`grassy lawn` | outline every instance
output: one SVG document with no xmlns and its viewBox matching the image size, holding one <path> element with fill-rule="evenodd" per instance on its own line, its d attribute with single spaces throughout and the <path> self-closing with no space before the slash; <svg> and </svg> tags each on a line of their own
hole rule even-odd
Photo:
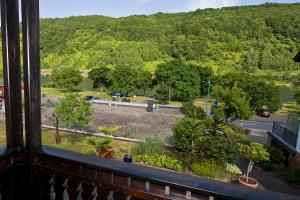
<svg viewBox="0 0 300 200">
<path fill-rule="evenodd" d="M 300 112 L 300 107 L 296 105 L 296 101 L 291 101 L 283 103 L 282 107 L 275 113 L 282 115 L 286 115 L 290 112 Z"/>
<path fill-rule="evenodd" d="M 78 134 L 74 134 L 61 131 L 60 133 L 61 137 L 61 143 L 56 145 L 55 140 L 55 134 L 54 130 L 44 129 L 43 128 L 42 135 L 42 141 L 43 145 L 45 145 L 61 149 L 66 150 L 72 151 L 80 153 L 85 153 L 86 151 L 86 147 L 89 146 L 84 140 L 90 136 L 86 136 Z M 136 144 L 123 141 L 113 140 L 112 145 L 115 153 L 114 156 L 115 158 L 120 160 L 122 159 L 124 155 L 128 153 L 130 147 L 134 150 Z M 0 146 L 5 146 L 6 144 L 5 124 L 4 123 L 0 123 Z"/>
<path fill-rule="evenodd" d="M 67 92 L 66 90 L 54 88 L 46 88 L 42 87 L 41 92 L 42 90 L 42 94 L 45 94 L 47 98 L 47 96 L 53 96 L 60 97 L 65 95 L 66 94 L 77 93 L 83 97 L 88 96 L 93 96 L 101 98 L 99 99 L 107 100 L 111 100 L 111 96 L 106 93 L 107 92 L 91 91 L 87 91 L 71 92 Z"/>
<path fill-rule="evenodd" d="M 69 133 L 61 131 L 60 134 L 61 138 L 61 142 L 60 144 L 56 144 L 54 134 L 55 134 L 54 130 L 44 129 L 42 135 L 42 139 L 43 145 L 45 145 L 57 148 L 76 152 L 81 153 L 86 153 L 86 148 L 90 146 L 85 141 L 89 136 L 80 135 L 80 134 Z M 112 143 L 113 148 L 115 153 L 114 152 L 114 157 L 117 159 L 122 159 L 125 154 L 129 151 L 130 145 L 132 149 L 133 148 L 134 148 L 136 144 L 131 143 L 123 141 L 115 140 L 113 140 Z"/>
</svg>

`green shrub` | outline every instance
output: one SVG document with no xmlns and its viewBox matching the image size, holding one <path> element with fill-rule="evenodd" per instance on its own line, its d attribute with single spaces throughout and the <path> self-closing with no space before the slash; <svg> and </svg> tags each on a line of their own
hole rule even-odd
<svg viewBox="0 0 300 200">
<path fill-rule="evenodd" d="M 205 121 L 186 117 L 177 122 L 177 123 L 173 125 L 173 129 L 174 145 L 175 149 L 185 152 L 189 154 L 195 155 L 197 143 L 200 141 L 202 136 L 204 135 Z"/>
<path fill-rule="evenodd" d="M 42 86 L 42 87 L 47 88 L 55 88 L 55 84 L 52 82 L 45 82 L 47 83 L 43 83 Z"/>
<path fill-rule="evenodd" d="M 209 136 L 202 137 L 201 141 L 197 144 L 197 151 L 200 158 L 200 159 L 209 160 L 213 160 L 218 163 L 222 164 L 229 163 L 235 163 L 238 157 L 238 152 L 237 145 L 240 140 L 236 137 L 228 137 L 225 135 L 207 135 Z"/>
<path fill-rule="evenodd" d="M 244 135 L 248 135 L 252 132 L 248 129 L 247 129 L 235 126 L 236 125 L 228 125 L 228 127 L 229 127 L 236 133 L 238 133 Z"/>
<path fill-rule="evenodd" d="M 81 148 L 81 153 L 89 155 L 96 155 L 96 151 L 94 147 L 89 145 L 86 145 Z"/>
<path fill-rule="evenodd" d="M 164 141 L 157 137 L 150 137 L 145 139 L 145 142 L 139 142 L 136 148 L 136 154 L 139 155 L 154 155 L 158 154 L 159 155 L 163 154 L 165 149 L 165 145 Z"/>
<path fill-rule="evenodd" d="M 112 140 L 107 138 L 91 137 L 90 137 L 86 139 L 86 143 L 90 145 L 95 148 L 96 151 L 107 150 L 112 148 L 112 145 L 111 147 Z"/>
<path fill-rule="evenodd" d="M 183 166 L 182 162 L 178 160 L 168 156 L 164 155 L 141 155 L 137 157 L 137 162 L 141 162 L 147 165 L 153 166 L 155 167 L 164 168 L 177 171 L 181 171 L 183 170 Z"/>
<path fill-rule="evenodd" d="M 238 144 L 238 150 L 241 155 L 247 159 L 252 161 L 257 162 L 269 161 L 270 159 L 270 155 L 267 150 L 264 146 L 264 145 L 254 142 L 250 142 L 249 144 Z"/>
<path fill-rule="evenodd" d="M 186 117 L 195 118 L 200 120 L 204 120 L 206 118 L 206 114 L 202 108 L 198 106 L 195 106 L 192 101 L 187 102 L 183 103 L 183 113 L 184 113 Z"/>
<path fill-rule="evenodd" d="M 214 178 L 222 176 L 226 173 L 225 170 L 226 169 L 224 165 L 217 164 L 216 162 L 212 161 L 203 161 L 205 162 L 197 163 L 193 163 L 191 167 L 191 168 L 193 172 L 194 173 L 199 176 L 211 178 Z"/>
<path fill-rule="evenodd" d="M 110 135 L 118 131 L 121 127 L 119 126 L 114 126 L 109 128 L 103 127 L 99 127 L 98 130 L 106 135 Z"/>
</svg>

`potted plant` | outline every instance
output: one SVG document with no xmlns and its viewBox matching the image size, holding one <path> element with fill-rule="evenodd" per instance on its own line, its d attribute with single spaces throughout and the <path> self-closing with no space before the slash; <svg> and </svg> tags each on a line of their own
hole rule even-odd
<svg viewBox="0 0 300 200">
<path fill-rule="evenodd" d="M 123 161 L 127 163 L 132 163 L 133 160 L 131 154 L 131 141 L 129 141 L 129 145 L 128 152 L 125 156 L 124 154 Z"/>
<path fill-rule="evenodd" d="M 237 165 L 228 163 L 226 165 L 226 172 L 230 174 L 231 176 L 231 182 L 236 183 L 238 182 L 239 178 L 242 174 L 242 173 L 240 169 Z"/>
<path fill-rule="evenodd" d="M 239 178 L 239 183 L 242 185 L 252 188 L 257 188 L 258 184 L 258 182 L 256 179 L 252 178 L 249 177 L 249 175 L 252 170 L 255 161 L 256 162 L 268 161 L 270 157 L 270 155 L 264 147 L 264 145 L 258 143 L 252 142 L 248 143 L 250 144 L 238 144 L 238 149 L 240 154 L 245 158 L 249 160 L 249 163 L 246 175 L 241 175 Z"/>
<path fill-rule="evenodd" d="M 87 139 L 88 144 L 92 145 L 95 149 L 100 157 L 105 158 L 112 158 L 114 153 L 113 147 L 111 146 L 112 140 L 107 138 L 103 139 L 104 138 L 95 137 L 91 137 Z"/>
</svg>

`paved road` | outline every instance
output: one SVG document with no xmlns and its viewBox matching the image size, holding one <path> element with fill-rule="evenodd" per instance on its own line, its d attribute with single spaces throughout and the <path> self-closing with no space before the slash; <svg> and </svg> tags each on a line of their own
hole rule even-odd
<svg viewBox="0 0 300 200">
<path fill-rule="evenodd" d="M 233 122 L 234 125 L 251 130 L 251 134 L 249 135 L 249 139 L 252 141 L 258 142 L 260 143 L 267 144 L 267 140 L 268 136 L 267 132 L 273 131 L 272 130 L 273 123 L 269 122 L 250 121 L 242 120 L 237 120 Z"/>
</svg>

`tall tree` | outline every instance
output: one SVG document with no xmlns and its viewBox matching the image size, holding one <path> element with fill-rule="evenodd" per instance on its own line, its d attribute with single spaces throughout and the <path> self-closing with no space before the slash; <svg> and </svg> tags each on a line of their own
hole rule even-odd
<svg viewBox="0 0 300 200">
<path fill-rule="evenodd" d="M 51 79 L 54 83 L 56 87 L 69 90 L 69 91 L 73 91 L 75 86 L 78 86 L 82 80 L 81 72 L 77 69 L 70 67 L 58 67 L 53 70 L 51 75 Z"/>
<path fill-rule="evenodd" d="M 93 82 L 93 88 L 101 88 L 101 93 L 104 87 L 108 88 L 111 84 L 111 80 L 109 76 L 111 69 L 107 67 L 103 66 L 101 67 L 95 68 L 91 70 L 88 74 L 89 80 L 90 78 Z"/>
<path fill-rule="evenodd" d="M 220 103 L 221 101 L 221 106 L 223 109 L 224 114 L 226 123 L 228 122 L 228 119 L 234 120 L 237 119 L 249 119 L 253 112 L 250 107 L 249 99 L 248 101 L 245 93 L 235 86 L 233 88 L 229 89 L 227 88 L 225 89 L 220 86 L 215 86 L 213 89 L 213 95 Z"/>
<path fill-rule="evenodd" d="M 199 85 L 200 79 L 199 74 L 197 70 L 197 66 L 192 65 L 184 63 L 182 60 L 174 60 L 158 65 L 155 74 L 156 80 L 159 85 L 163 83 L 169 87 L 169 95 L 172 99 L 176 100 L 187 101 L 195 99 L 199 94 Z"/>
<path fill-rule="evenodd" d="M 143 69 L 138 72 L 137 83 L 137 88 L 139 89 L 143 89 L 144 95 L 146 95 L 146 90 L 151 88 L 153 84 L 153 77 L 152 73 L 148 71 Z"/>
<path fill-rule="evenodd" d="M 61 143 L 61 139 L 59 133 L 59 126 L 60 124 L 66 127 L 70 127 L 71 125 L 84 126 L 88 124 L 91 121 L 93 109 L 90 103 L 86 101 L 82 98 L 75 94 L 70 94 L 62 98 L 58 104 L 53 110 L 50 116 L 46 117 L 51 120 L 53 123 L 56 130 L 55 139 L 57 144 Z"/>
<path fill-rule="evenodd" d="M 129 93 L 133 93 L 137 89 L 138 73 L 138 68 L 129 66 L 118 66 L 110 73 L 110 77 L 112 81 L 111 89 L 122 93 L 126 95 L 126 97 Z"/>
</svg>

